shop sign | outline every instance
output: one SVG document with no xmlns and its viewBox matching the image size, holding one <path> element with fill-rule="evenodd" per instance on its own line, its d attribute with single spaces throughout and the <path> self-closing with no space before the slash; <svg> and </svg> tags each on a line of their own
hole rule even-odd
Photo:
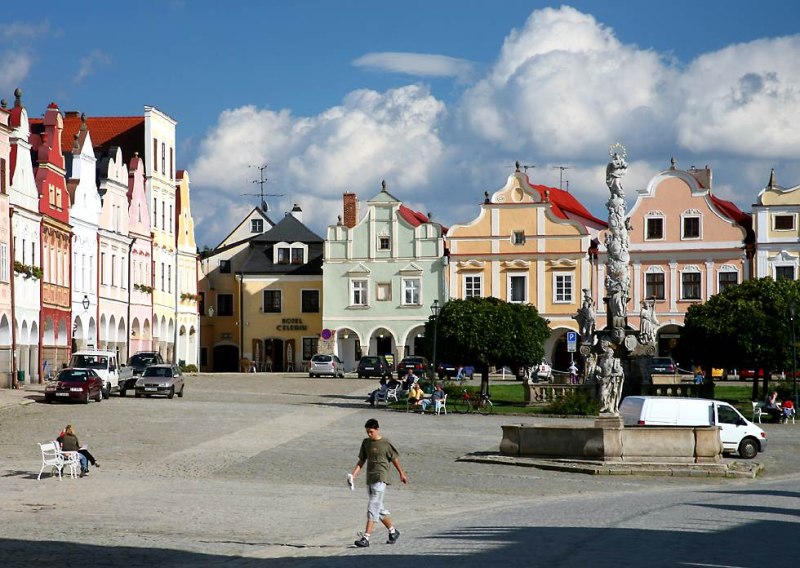
<svg viewBox="0 0 800 568">
<path fill-rule="evenodd" d="M 280 324 L 276 326 L 277 331 L 303 331 L 307 330 L 307 325 L 304 324 L 302 318 L 283 318 Z"/>
</svg>

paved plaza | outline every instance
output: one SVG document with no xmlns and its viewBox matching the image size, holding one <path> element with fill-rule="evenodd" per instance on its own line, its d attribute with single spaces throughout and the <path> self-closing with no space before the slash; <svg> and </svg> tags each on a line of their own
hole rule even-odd
<svg viewBox="0 0 800 568">
<path fill-rule="evenodd" d="M 44 405 L 35 389 L 0 394 L 0 528 L 0 563 L 3 567 L 54 564 L 65 566 L 452 566 L 724 566 L 761 566 L 765 549 L 778 555 L 800 529 L 800 425 L 764 425 L 771 440 L 768 452 L 759 456 L 766 472 L 756 480 L 704 479 L 633 476 L 592 476 L 522 467 L 456 462 L 464 453 L 497 450 L 503 424 L 535 421 L 530 417 L 464 415 L 432 416 L 370 408 L 363 400 L 377 382 L 357 379 L 311 379 L 298 375 L 204 375 L 189 377 L 184 399 L 111 398 L 100 403 Z M 362 476 L 355 491 L 349 491 L 344 478 L 355 462 L 366 418 L 378 418 L 383 434 L 395 443 L 411 483 L 405 487 L 396 480 L 388 491 L 386 503 L 402 535 L 397 545 L 385 545 L 385 529 L 374 530 L 371 548 L 358 550 L 352 545 L 365 521 L 366 493 Z M 73 424 L 82 443 L 88 444 L 102 466 L 83 479 L 36 478 L 41 463 L 37 443 L 53 439 L 67 423 Z M 564 419 L 534 419 L 540 423 Z"/>
</svg>

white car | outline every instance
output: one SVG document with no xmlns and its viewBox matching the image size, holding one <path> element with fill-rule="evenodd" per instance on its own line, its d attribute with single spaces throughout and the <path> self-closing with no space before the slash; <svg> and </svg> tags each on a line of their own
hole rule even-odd
<svg viewBox="0 0 800 568">
<path fill-rule="evenodd" d="M 316 354 L 311 358 L 309 372 L 309 377 L 315 377 L 327 375 L 344 378 L 344 364 L 339 357 L 333 354 Z"/>
</svg>

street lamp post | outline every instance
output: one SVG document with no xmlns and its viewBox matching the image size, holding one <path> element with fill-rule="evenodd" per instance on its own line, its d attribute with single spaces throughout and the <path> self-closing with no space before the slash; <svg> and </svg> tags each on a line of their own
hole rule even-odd
<svg viewBox="0 0 800 568">
<path fill-rule="evenodd" d="M 434 319 L 434 327 L 433 350 L 432 367 L 433 365 L 431 381 L 431 392 L 433 392 L 433 387 L 435 380 L 437 369 L 436 363 L 437 351 L 438 322 L 438 318 L 441 308 L 441 306 L 437 298 L 431 306 L 431 312 Z"/>
<path fill-rule="evenodd" d="M 796 357 L 795 317 L 796 311 L 796 306 L 793 300 L 790 305 L 791 322 L 792 326 L 792 358 L 793 356 L 792 365 L 793 381 L 794 401 L 794 405 L 796 409 L 798 406 L 798 393 L 797 380 Z"/>
</svg>

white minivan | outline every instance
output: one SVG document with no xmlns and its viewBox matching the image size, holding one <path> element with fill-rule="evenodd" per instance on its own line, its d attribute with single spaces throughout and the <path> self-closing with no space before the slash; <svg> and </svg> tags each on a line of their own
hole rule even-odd
<svg viewBox="0 0 800 568">
<path fill-rule="evenodd" d="M 738 452 L 741 458 L 752 459 L 760 452 L 765 452 L 767 445 L 767 435 L 762 429 L 746 419 L 731 405 L 721 401 L 693 398 L 636 396 L 627 396 L 620 404 L 619 411 L 625 426 L 719 426 L 721 439 L 724 452 Z"/>
</svg>

